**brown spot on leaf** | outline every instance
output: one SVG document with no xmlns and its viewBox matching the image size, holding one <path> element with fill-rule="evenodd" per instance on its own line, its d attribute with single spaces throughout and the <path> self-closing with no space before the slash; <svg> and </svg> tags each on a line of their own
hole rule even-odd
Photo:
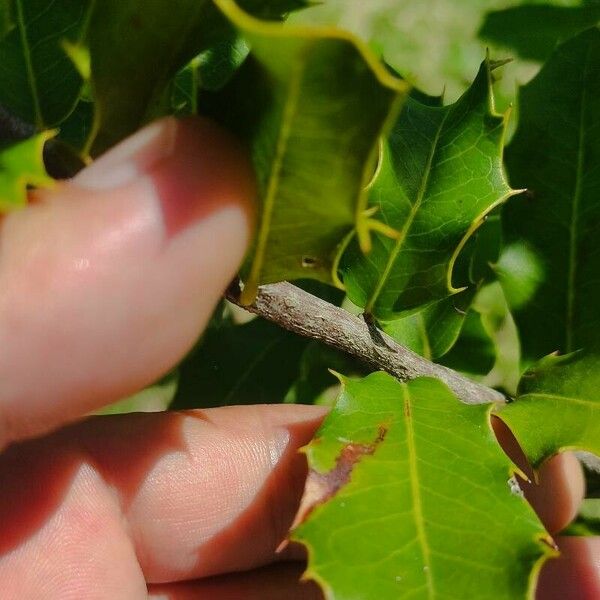
<svg viewBox="0 0 600 600">
<path fill-rule="evenodd" d="M 305 520 L 315 507 L 328 501 L 336 495 L 340 489 L 350 481 L 352 472 L 357 463 L 365 456 L 373 454 L 380 443 L 384 440 L 387 433 L 387 427 L 382 424 L 379 428 L 377 437 L 370 444 L 360 444 L 348 443 L 342 449 L 336 461 L 334 468 L 326 473 L 319 473 L 313 469 L 309 471 L 303 496 L 292 529 Z"/>
<path fill-rule="evenodd" d="M 309 256 L 303 256 L 302 259 L 302 267 L 307 268 L 314 268 L 318 266 L 318 262 L 317 258 Z"/>
</svg>

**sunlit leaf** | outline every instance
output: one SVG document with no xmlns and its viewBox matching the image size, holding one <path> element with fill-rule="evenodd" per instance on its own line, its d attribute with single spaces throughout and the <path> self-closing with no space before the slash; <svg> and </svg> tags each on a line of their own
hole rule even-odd
<svg viewBox="0 0 600 600">
<path fill-rule="evenodd" d="M 372 250 L 365 256 L 357 243 L 352 242 L 341 260 L 341 274 L 350 299 L 380 320 L 391 320 L 404 311 L 450 296 L 468 281 L 455 281 L 453 275 L 454 265 L 466 242 L 490 212 L 514 193 L 508 186 L 502 167 L 502 148 L 505 119 L 493 113 L 493 99 L 491 93 L 491 64 L 486 60 L 470 89 L 454 104 L 443 107 L 425 105 L 410 97 L 384 147 L 380 171 L 370 191 L 370 203 L 383 223 L 399 232 L 396 240 L 374 233 Z"/>
<path fill-rule="evenodd" d="M 379 136 L 390 126 L 405 96 L 406 84 L 392 76 L 362 44 L 347 34 L 336 29 L 283 27 L 279 24 L 260 22 L 240 12 L 233 3 L 224 0 L 219 3 L 240 29 L 251 48 L 251 55 L 235 78 L 214 101 L 213 114 L 246 139 L 251 148 L 260 191 L 260 219 L 250 262 L 245 270 L 243 301 L 251 301 L 258 285 L 284 279 L 308 278 L 331 281 L 333 266 L 341 239 L 358 223 L 366 233 L 374 221 L 363 214 L 366 204 L 365 186 L 371 178 L 376 162 Z"/>
<path fill-rule="evenodd" d="M 51 185 L 53 181 L 46 172 L 43 159 L 43 151 L 44 145 L 55 133 L 48 130 L 24 141 L 15 143 L 4 147 L 0 147 L 0 213 L 22 207 L 26 203 L 28 186 L 44 186 Z"/>
<path fill-rule="evenodd" d="M 511 479 L 511 464 L 497 443 L 490 427 L 489 406 L 465 406 L 438 380 L 420 379 L 404 384 L 381 372 L 359 380 L 346 380 L 338 402 L 306 450 L 310 468 L 303 509 L 307 513 L 292 538 L 308 546 L 309 562 L 306 576 L 319 582 L 327 599 L 448 598 L 509 599 L 526 598 L 534 585 L 537 567 L 547 551 L 539 541 L 545 531 Z"/>
<path fill-rule="evenodd" d="M 579 352 L 564 356 L 549 356 L 543 359 L 522 376 L 517 400 L 497 412 L 514 433 L 532 464 L 537 467 L 547 458 L 561 451 L 569 449 L 585 450 L 600 456 L 600 355 L 595 351 Z"/>
</svg>

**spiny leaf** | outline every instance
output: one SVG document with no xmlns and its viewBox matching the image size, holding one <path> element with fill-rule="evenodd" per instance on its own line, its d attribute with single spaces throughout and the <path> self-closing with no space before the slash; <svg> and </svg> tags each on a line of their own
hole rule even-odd
<svg viewBox="0 0 600 600">
<path fill-rule="evenodd" d="M 439 94 L 444 88 L 448 96 L 453 99 L 463 92 L 479 62 L 485 48 L 476 36 L 477 29 L 486 11 L 498 7 L 498 0 L 421 0 L 417 1 L 381 0 L 326 0 L 322 2 L 315 2 L 313 7 L 291 16 L 292 22 L 323 23 L 339 26 L 360 36 L 381 53 L 385 60 L 414 84 L 432 94 Z"/>
<path fill-rule="evenodd" d="M 559 43 L 592 26 L 600 20 L 600 5 L 596 4 L 569 7 L 561 6 L 526 4 L 488 13 L 479 32 L 481 38 L 502 47 L 507 47 L 515 51 L 521 58 L 541 61 L 546 59 Z"/>
<path fill-rule="evenodd" d="M 563 356 L 549 355 L 524 374 L 519 386 L 519 394 L 516 401 L 500 409 L 497 414 L 512 430 L 532 464 L 537 467 L 547 458 L 561 451 L 569 449 L 585 450 L 600 456 L 600 356 L 597 349 L 585 353 L 581 352 Z"/>
<path fill-rule="evenodd" d="M 306 450 L 310 468 L 304 502 L 308 515 L 291 536 L 308 547 L 309 561 L 306 577 L 317 580 L 328 599 L 438 598 L 519 599 L 530 595 L 545 550 L 539 541 L 545 532 L 529 505 L 510 488 L 511 466 L 492 434 L 489 417 L 490 406 L 464 406 L 440 381 L 423 378 L 404 384 L 381 372 L 360 380 L 346 380 L 338 402 Z"/>
<path fill-rule="evenodd" d="M 501 239 L 501 226 L 499 216 L 495 214 L 492 218 L 488 218 L 469 242 L 471 246 L 468 251 L 470 257 L 466 264 L 461 265 L 465 278 L 477 285 L 473 285 L 463 292 L 435 302 L 425 307 L 394 320 L 381 323 L 382 329 L 401 344 L 431 360 L 436 360 L 464 373 L 477 377 L 487 374 L 494 364 L 497 348 L 488 330 L 492 330 L 488 306 L 471 306 L 482 296 L 478 289 L 482 282 L 494 275 L 490 267 L 490 261 L 497 260 Z"/>
<path fill-rule="evenodd" d="M 356 242 L 351 243 L 341 262 L 342 278 L 351 300 L 379 319 L 391 320 L 404 311 L 444 298 L 458 291 L 453 280 L 454 264 L 464 245 L 488 213 L 514 193 L 507 184 L 502 167 L 502 145 L 506 119 L 493 113 L 493 99 L 491 93 L 491 63 L 485 61 L 470 89 L 454 104 L 442 108 L 423 104 L 410 97 L 385 146 L 379 173 L 371 190 L 370 203 L 382 223 L 400 232 L 395 240 L 375 233 L 371 251 L 365 256 Z M 358 230 L 359 243 L 365 248 Z"/>
<path fill-rule="evenodd" d="M 507 241 L 526 245 L 527 250 L 538 265 L 536 278 L 538 284 L 531 300 L 522 306 L 515 306 L 515 315 L 525 356 L 534 360 L 557 350 L 566 353 L 585 346 L 597 339 L 600 331 L 600 170 L 600 30 L 593 28 L 579 35 L 558 48 L 538 75 L 520 91 L 519 125 L 514 138 L 507 151 L 507 164 L 512 184 L 530 190 L 525 197 L 516 198 L 505 207 L 504 222 Z"/>
<path fill-rule="evenodd" d="M 0 214 L 24 206 L 27 199 L 26 191 L 28 186 L 44 186 L 51 185 L 53 181 L 46 172 L 43 159 L 43 152 L 44 144 L 56 133 L 52 131 L 46 131 L 28 139 L 5 147 L 0 148 Z"/>
<path fill-rule="evenodd" d="M 251 259 L 245 270 L 243 302 L 251 301 L 259 284 L 288 279 L 311 277 L 323 281 L 331 281 L 333 266 L 340 242 L 358 221 L 365 232 L 376 223 L 364 214 L 366 199 L 365 187 L 373 173 L 379 137 L 391 124 L 405 95 L 407 85 L 390 75 L 363 44 L 348 34 L 332 28 L 291 27 L 258 21 L 244 14 L 229 0 L 219 0 L 219 5 L 242 32 L 251 47 L 250 59 L 216 100 L 216 116 L 245 137 L 251 148 L 259 185 L 260 218 Z"/>
<path fill-rule="evenodd" d="M 439 362 L 470 377 L 483 381 L 489 386 L 503 389 L 513 396 L 516 392 L 517 385 L 521 373 L 519 361 L 519 343 L 515 325 L 512 319 L 501 287 L 497 281 L 483 286 L 478 292 L 466 317 L 464 326 L 455 345 Z"/>
<path fill-rule="evenodd" d="M 76 40 L 80 36 L 88 14 L 91 0 L 83 0 L 75 2 L 71 0 L 13 0 L 10 5 L 12 25 L 4 37 L 0 38 L 0 103 L 17 116 L 34 125 L 39 130 L 57 125 L 68 115 L 75 105 L 82 85 L 82 78 L 61 46 L 62 41 L 67 39 Z"/>
</svg>

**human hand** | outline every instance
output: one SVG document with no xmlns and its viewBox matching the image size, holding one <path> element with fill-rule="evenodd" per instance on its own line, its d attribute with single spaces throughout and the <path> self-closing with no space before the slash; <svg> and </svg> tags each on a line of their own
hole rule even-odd
<svg viewBox="0 0 600 600">
<path fill-rule="evenodd" d="M 68 425 L 96 408 L 136 391 L 164 374 L 189 350 L 242 259 L 249 237 L 253 188 L 251 170 L 233 141 L 206 121 L 165 120 L 151 125 L 94 163 L 72 181 L 40 194 L 27 210 L 5 217 L 0 226 L 0 449 L 0 596 L 2 600 L 53 599 L 222 598 L 319 598 L 316 587 L 296 583 L 300 570 L 274 552 L 287 532 L 300 500 L 306 469 L 298 448 L 309 441 L 323 416 L 322 408 L 286 405 L 224 408 L 182 413 L 138 414 L 91 418 Z M 586 598 L 599 589 L 600 549 L 596 539 L 565 541 L 565 557 L 549 563 L 542 576 L 542 598 Z M 535 501 L 548 526 L 557 532 L 572 518 L 582 495 L 581 471 L 571 455 L 549 461 L 542 476 L 553 497 Z"/>
</svg>

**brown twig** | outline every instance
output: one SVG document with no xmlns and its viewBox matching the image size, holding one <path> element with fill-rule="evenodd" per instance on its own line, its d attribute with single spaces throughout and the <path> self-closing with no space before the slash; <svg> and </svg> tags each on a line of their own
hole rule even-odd
<svg viewBox="0 0 600 600">
<path fill-rule="evenodd" d="M 245 309 L 300 335 L 318 340 L 358 358 L 377 370 L 384 370 L 403 382 L 421 376 L 435 377 L 443 382 L 465 403 L 474 404 L 506 401 L 502 393 L 471 380 L 448 368 L 431 362 L 397 343 L 378 328 L 376 337 L 366 322 L 345 310 L 327 302 L 289 283 L 285 282 L 261 286 L 253 303 L 244 307 L 239 303 L 240 291 L 236 281 L 226 293 L 227 299 Z"/>
</svg>

